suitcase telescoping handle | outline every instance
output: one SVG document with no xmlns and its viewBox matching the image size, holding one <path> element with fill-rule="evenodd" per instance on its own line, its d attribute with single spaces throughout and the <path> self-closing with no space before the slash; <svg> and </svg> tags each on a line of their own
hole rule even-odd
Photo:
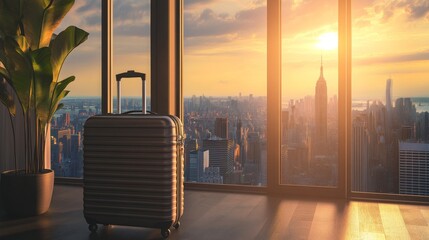
<svg viewBox="0 0 429 240">
<path fill-rule="evenodd" d="M 129 70 L 129 71 L 122 73 L 116 75 L 117 87 L 117 106 L 118 114 L 122 113 L 121 112 L 121 79 L 124 78 L 141 78 L 142 82 L 142 113 L 146 115 L 146 88 L 145 75 L 144 73 L 136 72 L 133 70 Z"/>
</svg>

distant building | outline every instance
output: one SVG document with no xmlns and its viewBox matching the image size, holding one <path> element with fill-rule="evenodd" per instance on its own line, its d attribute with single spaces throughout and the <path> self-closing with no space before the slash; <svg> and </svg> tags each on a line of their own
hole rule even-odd
<svg viewBox="0 0 429 240">
<path fill-rule="evenodd" d="M 203 150 L 209 150 L 210 154 L 210 158 L 209 165 L 211 167 L 219 167 L 220 171 L 220 175 L 223 176 L 227 173 L 233 172 L 233 140 L 222 139 L 216 138 L 207 139 L 203 140 Z"/>
<path fill-rule="evenodd" d="M 289 112 L 284 110 L 282 111 L 281 122 L 281 141 L 282 145 L 283 145 L 287 144 L 288 136 L 289 117 Z"/>
<path fill-rule="evenodd" d="M 221 184 L 225 183 L 223 181 L 223 176 L 220 175 L 220 168 L 218 167 L 209 167 L 205 169 L 204 172 L 203 176 L 201 180 L 202 183 L 208 183 Z"/>
<path fill-rule="evenodd" d="M 58 135 L 57 142 L 61 142 L 63 144 L 63 148 L 64 158 L 70 159 L 71 157 L 71 129 L 63 129 L 58 131 Z"/>
<path fill-rule="evenodd" d="M 351 166 L 352 182 L 352 191 L 360 191 L 364 192 L 369 191 L 368 186 L 370 166 L 369 165 L 369 134 L 366 128 L 365 123 L 361 118 L 356 118 L 353 122 L 352 148 L 352 162 Z"/>
<path fill-rule="evenodd" d="M 228 139 L 228 118 L 216 118 L 215 123 L 214 129 L 214 133 L 217 137 L 225 139 Z"/>
<path fill-rule="evenodd" d="M 242 124 L 241 119 L 239 119 L 237 120 L 236 133 L 236 143 L 240 145 L 242 144 Z"/>
<path fill-rule="evenodd" d="M 429 144 L 425 143 L 421 143 L 399 142 L 399 194 L 418 195 L 429 195 Z"/>
<path fill-rule="evenodd" d="M 185 142 L 185 149 L 184 147 L 185 154 L 184 158 L 185 164 L 185 171 L 184 173 L 185 177 L 185 181 L 189 181 L 190 172 L 190 153 L 194 151 L 198 150 L 198 144 L 196 139 L 187 139 Z"/>
<path fill-rule="evenodd" d="M 321 63 L 320 71 L 320 75 L 315 88 L 315 127 L 314 138 L 315 142 L 314 147 L 314 153 L 317 155 L 325 153 L 327 138 L 327 87 L 326 82 L 323 75 L 323 66 Z"/>
<path fill-rule="evenodd" d="M 190 153 L 189 170 L 189 174 L 188 181 L 195 182 L 201 182 L 203 177 L 204 171 L 205 169 L 209 167 L 209 150 L 205 150 L 205 151 L 201 150 L 197 150 L 195 151 L 191 151 Z"/>
<path fill-rule="evenodd" d="M 250 184 L 254 185 L 258 183 L 260 174 L 261 156 L 261 148 L 260 137 L 259 133 L 255 132 L 250 132 L 252 133 L 248 133 L 247 140 L 247 156 L 246 160 L 244 163 L 244 174 L 246 184 Z"/>
</svg>

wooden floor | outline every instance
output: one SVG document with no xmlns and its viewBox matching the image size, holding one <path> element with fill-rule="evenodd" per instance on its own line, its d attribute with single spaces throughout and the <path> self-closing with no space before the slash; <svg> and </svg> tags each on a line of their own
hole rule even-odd
<svg viewBox="0 0 429 240">
<path fill-rule="evenodd" d="M 185 191 L 185 213 L 181 221 L 182 225 L 177 231 L 173 229 L 169 239 L 214 239 L 218 240 L 241 239 L 315 239 L 319 240 L 348 239 L 429 239 L 429 206 L 409 205 L 338 200 L 328 201 L 318 201 L 299 199 L 291 199 L 258 195 L 192 191 Z M 82 188 L 70 186 L 56 186 L 50 211 L 44 215 L 32 218 L 11 220 L 4 217 L 0 217 L 0 239 L 27 240 L 54 240 L 106 239 L 113 240 L 161 239 L 159 230 L 142 228 L 115 226 L 104 227 L 100 226 L 97 235 L 91 235 L 84 220 L 82 210 Z"/>
</svg>

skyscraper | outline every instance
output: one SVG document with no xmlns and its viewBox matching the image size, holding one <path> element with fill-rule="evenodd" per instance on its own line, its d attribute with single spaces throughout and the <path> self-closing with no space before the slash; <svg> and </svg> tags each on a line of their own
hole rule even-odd
<svg viewBox="0 0 429 240">
<path fill-rule="evenodd" d="M 228 118 L 216 118 L 215 123 L 215 125 L 214 132 L 217 137 L 225 139 L 228 139 Z"/>
<path fill-rule="evenodd" d="M 369 134 L 364 121 L 361 117 L 357 117 L 357 118 L 353 120 L 353 126 L 352 149 L 352 162 L 351 166 L 352 182 L 352 191 L 369 191 L 368 187 L 369 175 L 369 145 L 370 143 L 369 138 Z"/>
<path fill-rule="evenodd" d="M 289 117 L 289 113 L 290 112 L 282 110 L 281 127 L 281 137 L 282 135 L 281 141 L 282 145 L 283 145 L 287 144 L 288 137 L 288 133 Z"/>
<path fill-rule="evenodd" d="M 236 143 L 240 145 L 241 145 L 242 141 L 242 124 L 241 119 L 239 119 L 237 120 L 236 133 Z"/>
<path fill-rule="evenodd" d="M 209 151 L 207 150 L 204 151 L 201 149 L 193 151 L 190 152 L 189 171 L 189 176 L 188 181 L 197 182 L 201 182 L 203 177 L 204 170 L 209 167 Z"/>
<path fill-rule="evenodd" d="M 210 157 L 209 166 L 212 167 L 220 167 L 220 175 L 223 176 L 233 171 L 233 140 L 219 139 L 214 138 L 208 139 L 203 140 L 203 150 L 209 150 Z"/>
<path fill-rule="evenodd" d="M 187 181 L 191 180 L 189 179 L 190 175 L 190 154 L 193 150 L 194 151 L 198 150 L 198 143 L 196 139 L 187 139 L 185 142 L 185 154 L 184 158 L 185 162 L 185 180 Z"/>
<path fill-rule="evenodd" d="M 429 184 L 428 186 L 429 178 L 429 144 L 424 143 L 399 142 L 399 194 L 422 195 L 429 195 Z"/>
<path fill-rule="evenodd" d="M 386 110 L 389 115 L 392 111 L 392 102 L 391 98 L 392 90 L 392 81 L 389 77 L 386 82 Z"/>
<path fill-rule="evenodd" d="M 315 138 L 314 136 L 315 142 L 315 154 L 321 154 L 325 148 L 326 143 L 327 139 L 327 87 L 326 82 L 323 75 L 323 65 L 321 61 L 320 74 L 319 78 L 316 84 L 315 93 Z"/>
</svg>

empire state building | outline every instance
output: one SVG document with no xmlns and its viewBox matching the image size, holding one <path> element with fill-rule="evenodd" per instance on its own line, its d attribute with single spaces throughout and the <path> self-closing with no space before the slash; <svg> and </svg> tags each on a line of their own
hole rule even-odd
<svg viewBox="0 0 429 240">
<path fill-rule="evenodd" d="M 327 87 L 326 82 L 323 75 L 323 66 L 321 61 L 320 75 L 315 88 L 315 137 L 314 135 L 315 141 L 315 148 L 316 154 L 321 154 L 325 148 L 327 140 Z"/>
</svg>

